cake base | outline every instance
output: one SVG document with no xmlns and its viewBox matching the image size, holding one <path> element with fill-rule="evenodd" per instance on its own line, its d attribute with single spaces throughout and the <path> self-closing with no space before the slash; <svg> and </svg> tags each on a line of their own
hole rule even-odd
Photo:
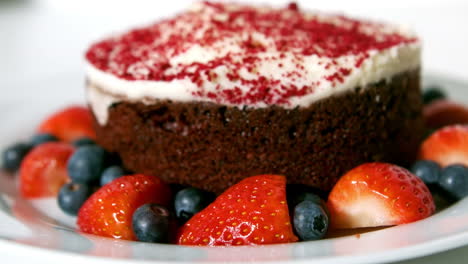
<svg viewBox="0 0 468 264">
<path fill-rule="evenodd" d="M 421 113 L 420 80 L 419 69 L 364 88 L 359 88 L 318 101 L 305 108 L 286 109 L 275 106 L 260 109 L 228 107 L 212 103 L 196 102 L 185 103 L 166 101 L 155 101 L 148 105 L 138 102 L 123 102 L 112 105 L 108 110 L 108 121 L 103 127 L 95 120 L 98 142 L 110 151 L 119 153 L 126 167 L 136 172 L 155 175 L 170 183 L 184 184 L 219 193 L 244 178 L 259 174 L 281 174 L 287 177 L 288 183 L 305 184 L 327 191 L 331 189 L 342 174 L 360 164 L 372 161 L 383 161 L 406 165 L 415 159 L 424 130 Z"/>
</svg>

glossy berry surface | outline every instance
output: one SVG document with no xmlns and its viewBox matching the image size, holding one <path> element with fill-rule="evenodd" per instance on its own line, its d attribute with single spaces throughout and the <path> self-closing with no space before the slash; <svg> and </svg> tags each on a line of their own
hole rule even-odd
<svg viewBox="0 0 468 264">
<path fill-rule="evenodd" d="M 68 183 L 63 185 L 59 192 L 57 200 L 58 204 L 62 211 L 70 215 L 76 215 L 81 207 L 84 203 L 89 197 L 93 193 L 90 187 L 86 185 L 77 183 Z"/>
<path fill-rule="evenodd" d="M 13 172 L 19 169 L 20 166 L 22 161 L 31 149 L 33 147 L 29 144 L 23 143 L 17 143 L 5 149 L 2 154 L 1 161 L 2 168 L 8 171 Z"/>
<path fill-rule="evenodd" d="M 69 176 L 74 182 L 87 184 L 92 183 L 99 180 L 102 172 L 104 169 L 106 157 L 106 151 L 102 148 L 96 145 L 91 145 L 78 148 L 69 161 L 67 167 Z"/>
<path fill-rule="evenodd" d="M 327 203 L 331 215 L 330 222 L 330 227 L 341 228 L 352 228 L 386 226 L 403 224 L 412 222 L 423 219 L 431 215 L 435 212 L 435 206 L 433 198 L 428 188 L 422 180 L 404 168 L 392 164 L 384 163 L 375 162 L 363 164 L 351 170 L 341 177 L 332 190 L 329 196 Z"/>
<path fill-rule="evenodd" d="M 174 206 L 177 218 L 181 223 L 185 223 L 187 221 L 195 214 L 199 212 L 209 205 L 210 203 L 214 201 L 215 197 L 214 193 L 207 192 L 193 187 L 189 187 L 182 190 L 177 193 L 175 197 Z"/>
<path fill-rule="evenodd" d="M 432 134 L 421 144 L 419 152 L 419 159 L 424 160 L 431 160 L 436 162 L 443 167 L 453 164 L 463 164 L 468 167 L 468 125 L 452 125 L 439 129 Z"/>
<path fill-rule="evenodd" d="M 49 142 L 40 145 L 31 150 L 26 156 L 21 164 L 19 172 L 19 189 L 22 196 L 26 198 L 37 198 L 48 197 L 57 195 L 61 187 L 70 180 L 66 168 L 67 162 L 75 150 L 75 148 L 68 144 L 60 142 Z"/>
<path fill-rule="evenodd" d="M 40 133 L 42 134 L 37 134 L 33 136 L 30 143 L 34 146 L 34 147 L 47 142 L 54 142 L 59 141 L 58 138 L 51 134 L 45 133 Z"/>
<path fill-rule="evenodd" d="M 287 196 L 289 208 L 292 213 L 295 207 L 295 206 L 304 201 L 310 201 L 316 203 L 316 204 L 321 206 L 327 214 L 329 217 L 329 212 L 325 202 L 317 193 L 318 191 L 311 188 L 307 186 L 297 185 L 288 185 L 287 188 Z"/>
<path fill-rule="evenodd" d="M 93 139 L 86 137 L 82 137 L 73 141 L 72 144 L 73 145 L 76 147 L 80 147 L 90 145 L 96 145 L 96 143 Z"/>
<path fill-rule="evenodd" d="M 451 196 L 457 199 L 462 199 L 468 195 L 468 168 L 462 165 L 455 164 L 457 165 L 452 165 L 445 167 L 442 171 L 441 176 L 439 181 L 439 185 Z"/>
<path fill-rule="evenodd" d="M 169 206 L 172 198 L 170 188 L 161 180 L 154 176 L 138 174 L 121 177 L 102 187 L 94 193 L 91 196 L 80 209 L 78 214 L 77 223 L 80 231 L 91 234 L 128 240 L 136 240 L 132 225 L 132 220 L 135 210 L 141 206 L 148 203 L 155 203 L 165 206 Z"/>
<path fill-rule="evenodd" d="M 329 218 L 327 213 L 323 207 L 318 203 L 309 200 L 305 200 L 294 207 L 294 213 L 293 218 L 294 228 L 296 233 L 302 240 L 307 241 L 320 239 L 324 237 L 328 229 L 329 223 Z"/>
<path fill-rule="evenodd" d="M 165 243 L 169 242 L 169 232 L 170 214 L 168 210 L 164 207 L 160 205 L 156 204 L 145 204 L 138 208 L 134 213 L 132 219 L 132 225 L 134 233 L 138 240 L 144 242 L 161 243 Z"/>
<path fill-rule="evenodd" d="M 178 244 L 184 245 L 229 246 L 272 244 L 294 242 L 298 240 L 293 232 L 286 200 L 286 177 L 277 175 L 260 175 L 247 178 L 232 186 L 219 196 L 206 208 L 192 217 L 179 231 Z"/>
<path fill-rule="evenodd" d="M 121 177 L 125 175 L 126 173 L 125 168 L 124 170 L 121 166 L 115 165 L 105 169 L 102 173 L 100 180 L 100 185 L 102 186 L 111 182 L 116 179 Z"/>
<path fill-rule="evenodd" d="M 411 172 L 418 177 L 423 180 L 424 183 L 429 184 L 434 184 L 438 183 L 440 176 L 441 172 L 441 168 L 436 162 L 428 160 L 420 160 L 416 162 L 415 162 L 411 168 Z"/>
<path fill-rule="evenodd" d="M 79 106 L 69 106 L 54 113 L 42 122 L 38 128 L 38 133 L 47 133 L 55 135 L 58 138 L 63 141 L 71 142 L 77 139 L 84 137 L 94 138 L 96 137 L 93 125 L 93 118 L 91 112 L 87 107 Z"/>
</svg>

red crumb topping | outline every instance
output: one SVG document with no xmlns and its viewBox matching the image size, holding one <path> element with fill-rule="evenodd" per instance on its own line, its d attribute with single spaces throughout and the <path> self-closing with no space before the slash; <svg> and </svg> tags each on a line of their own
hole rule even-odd
<svg viewBox="0 0 468 264">
<path fill-rule="evenodd" d="M 202 2 L 199 8 L 143 28 L 136 29 L 122 35 L 103 40 L 91 46 L 86 55 L 87 60 L 98 69 L 127 80 L 145 80 L 166 81 L 188 79 L 197 85 L 197 90 L 192 92 L 195 97 L 208 98 L 216 102 L 226 102 L 232 104 L 288 104 L 291 97 L 300 96 L 312 93 L 321 82 L 330 82 L 333 86 L 344 81 L 345 77 L 361 66 L 369 56 L 369 52 L 373 50 L 379 51 L 401 44 L 416 42 L 417 38 L 404 36 L 394 32 L 388 32 L 386 25 L 351 19 L 341 16 L 312 16 L 301 13 L 297 4 L 293 3 L 282 9 L 260 9 L 248 6 L 207 2 Z M 302 64 L 304 56 L 315 55 L 321 58 L 331 58 L 330 62 L 322 66 L 330 72 L 321 80 L 299 87 L 294 84 L 309 72 Z M 209 49 L 219 55 L 204 63 L 195 62 L 186 64 L 180 63 L 175 64 L 170 60 L 197 45 Z M 259 65 L 266 61 L 274 62 L 284 72 L 285 66 L 282 60 L 289 57 L 296 65 L 294 69 L 275 77 L 258 72 Z M 226 78 L 236 85 L 226 88 L 217 83 L 220 77 L 214 70 L 220 66 L 227 67 Z M 354 55 L 353 67 L 340 67 L 336 59 L 349 55 Z M 244 70 L 258 78 L 245 78 Z M 226 51 L 226 44 L 236 49 Z M 259 33 L 265 37 L 258 39 Z M 285 78 L 290 81 L 284 82 Z"/>
</svg>

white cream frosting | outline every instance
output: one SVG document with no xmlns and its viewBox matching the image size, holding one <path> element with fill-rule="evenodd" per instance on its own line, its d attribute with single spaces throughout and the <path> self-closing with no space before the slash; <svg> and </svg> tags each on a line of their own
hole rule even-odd
<svg viewBox="0 0 468 264">
<path fill-rule="evenodd" d="M 285 108 L 306 107 L 318 100 L 358 87 L 365 87 L 369 84 L 388 79 L 400 73 L 420 68 L 421 54 L 421 46 L 419 41 L 397 45 L 383 50 L 370 50 L 360 66 L 356 67 L 356 62 L 362 58 L 362 54 L 341 56 L 337 58 L 331 58 L 324 56 L 311 55 L 298 57 L 294 50 L 282 52 L 282 56 L 271 46 L 272 39 L 260 33 L 256 33 L 250 36 L 256 43 L 260 43 L 267 48 L 256 56 L 266 59 L 257 62 L 255 72 L 241 66 L 238 70 L 241 80 L 232 80 L 227 76 L 230 72 L 230 65 L 222 65 L 210 70 L 210 74 L 215 73 L 217 78 L 210 79 L 203 75 L 203 88 L 205 93 L 217 93 L 223 90 L 241 89 L 242 93 L 247 93 L 251 87 L 243 84 L 242 80 L 254 79 L 263 76 L 268 79 L 276 80 L 283 85 L 289 86 L 304 87 L 314 84 L 313 90 L 300 96 L 291 96 L 286 103 L 277 103 Z M 188 78 L 176 79 L 169 81 L 141 80 L 126 80 L 101 70 L 87 62 L 86 69 L 86 74 L 88 81 L 87 94 L 89 102 L 100 123 L 104 125 L 107 120 L 107 109 L 111 104 L 122 101 L 141 101 L 149 103 L 153 100 L 164 99 L 182 102 L 196 101 L 203 102 L 212 102 L 230 106 L 260 108 L 270 106 L 268 102 L 262 101 L 234 103 L 204 96 L 195 96 L 200 87 Z M 228 38 L 224 38 L 209 46 L 194 45 L 174 56 L 169 58 L 168 62 L 170 66 L 167 70 L 168 75 L 178 73 L 180 69 L 195 62 L 204 64 L 224 56 L 229 53 L 241 52 L 238 42 L 246 37 L 239 34 Z M 410 36 L 412 34 L 401 28 L 379 25 L 379 30 L 385 32 L 396 32 Z M 335 74 L 338 69 L 352 69 L 348 75 L 340 75 L 341 81 L 330 80 L 325 77 Z M 146 74 L 145 68 L 136 66 L 131 69 L 133 74 Z M 365 29 L 374 34 L 377 28 L 372 25 Z M 334 17 L 321 15 L 324 20 L 333 21 Z M 287 75 L 296 71 L 300 71 L 300 77 Z M 219 19 L 225 19 L 219 13 Z"/>
</svg>

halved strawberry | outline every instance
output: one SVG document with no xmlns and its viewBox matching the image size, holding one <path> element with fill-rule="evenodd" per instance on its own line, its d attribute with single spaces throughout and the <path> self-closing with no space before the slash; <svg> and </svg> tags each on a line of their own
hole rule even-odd
<svg viewBox="0 0 468 264">
<path fill-rule="evenodd" d="M 463 105 L 454 102 L 449 100 L 437 100 L 424 107 L 423 115 L 426 125 L 430 128 L 437 129 L 448 125 L 461 124 L 468 124 L 468 108 Z"/>
<path fill-rule="evenodd" d="M 422 219 L 427 217 L 434 213 L 435 207 L 431 193 L 425 184 L 417 177 L 405 169 L 392 164 L 375 162 L 377 163 L 368 163 L 358 166 L 347 173 L 339 180 L 330 193 L 328 200 L 328 207 L 330 211 L 331 219 L 331 226 L 335 228 L 352 228 L 386 226 L 396 225 L 408 223 Z"/>
<path fill-rule="evenodd" d="M 298 240 L 292 231 L 286 198 L 286 181 L 284 176 L 272 175 L 261 175 L 247 178 L 231 187 L 222 194 L 209 206 L 194 216 L 181 228 L 177 244 L 186 245 L 194 245 L 215 246 L 238 245 L 271 244 L 293 242 Z"/>
<path fill-rule="evenodd" d="M 463 164 L 468 166 L 468 125 L 455 125 L 449 126 L 440 129 L 435 132 L 424 141 L 420 148 L 419 158 L 425 160 L 432 160 L 438 163 L 442 166 L 446 166 L 452 164 Z"/>
<path fill-rule="evenodd" d="M 61 186 L 70 180 L 67 173 L 67 162 L 74 151 L 74 147 L 66 143 L 54 142 L 49 143 L 45 143 L 38 146 L 28 153 L 22 162 L 19 173 L 19 190 L 23 197 L 30 198 L 38 198 L 42 197 L 55 196 L 58 192 Z"/>
<path fill-rule="evenodd" d="M 80 138 L 87 137 L 93 139 L 96 137 L 94 128 L 93 127 L 92 115 L 89 109 L 85 107 L 79 106 L 71 106 L 57 112 L 52 115 L 47 119 L 41 123 L 38 129 L 38 133 L 48 133 L 52 134 L 61 140 L 69 142 Z"/>
<path fill-rule="evenodd" d="M 132 216 L 135 210 L 142 205 L 148 203 L 157 203 L 165 206 L 169 205 L 171 198 L 171 192 L 169 186 L 164 183 L 157 177 L 148 175 L 136 174 L 121 177 L 102 187 L 89 198 L 79 210 L 77 223 L 79 228 L 82 232 L 103 236 L 129 240 L 137 240 L 132 230 Z"/>
</svg>

